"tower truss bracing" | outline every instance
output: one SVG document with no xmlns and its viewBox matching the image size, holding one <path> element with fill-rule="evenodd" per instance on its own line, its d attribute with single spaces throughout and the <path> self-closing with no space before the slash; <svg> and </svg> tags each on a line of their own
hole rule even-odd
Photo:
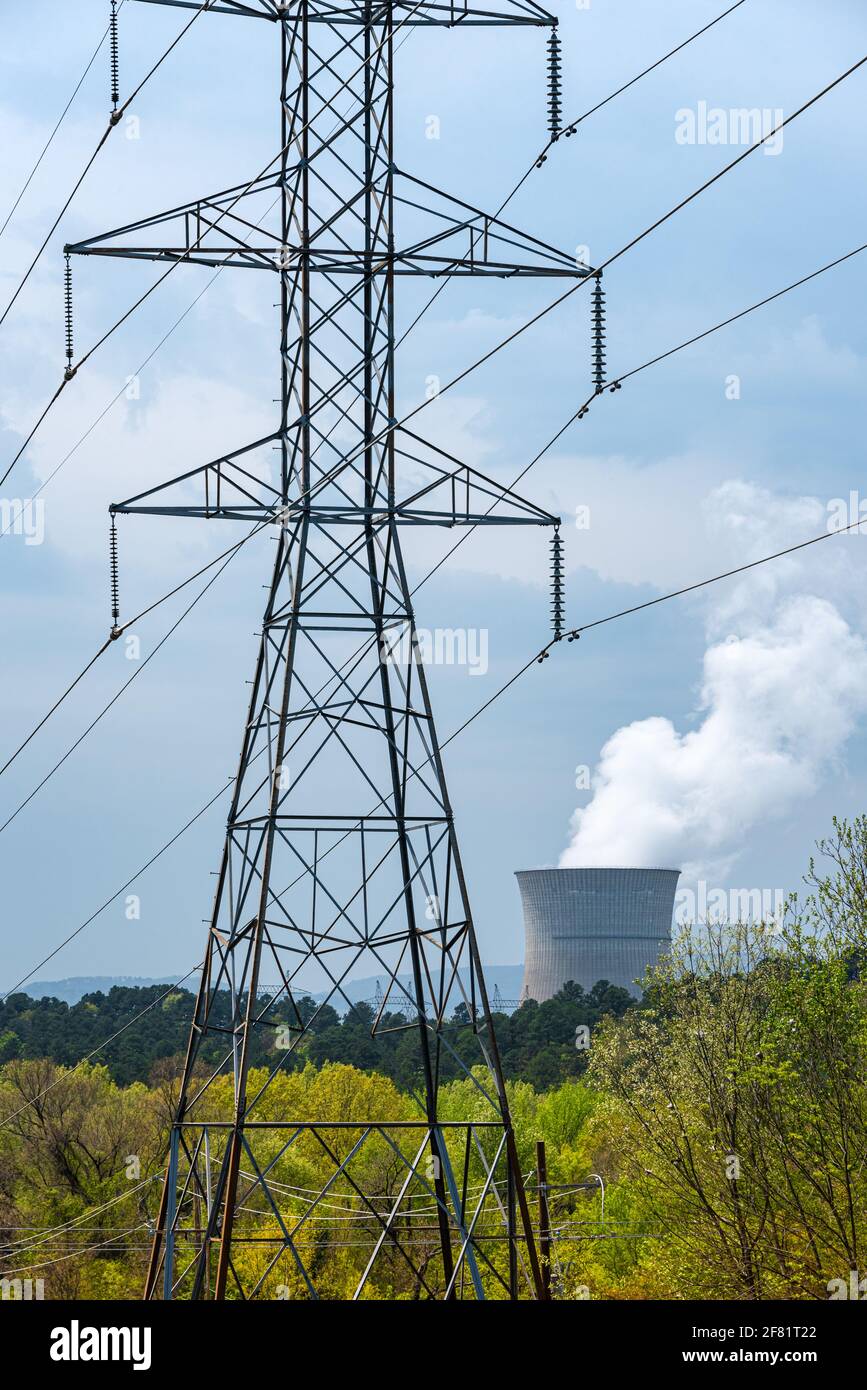
<svg viewBox="0 0 867 1390">
<path fill-rule="evenodd" d="M 574 258 L 395 168 L 393 60 L 397 37 L 408 26 L 519 25 L 550 29 L 556 21 L 535 4 L 512 0 L 465 6 L 424 3 L 219 3 L 210 12 L 271 23 L 280 57 L 280 149 L 274 162 L 250 181 L 72 246 L 71 253 L 236 268 L 272 276 L 279 293 L 281 398 L 274 430 L 112 507 L 112 512 L 238 520 L 273 529 L 278 537 L 258 652 L 146 1287 L 148 1298 L 225 1298 L 418 1296 L 431 1299 L 542 1296 L 537 1258 L 407 579 L 403 549 L 418 525 L 556 525 L 555 518 L 397 422 L 395 400 L 395 297 L 403 276 L 584 277 Z M 369 1029 L 375 1038 L 397 1033 L 413 1053 L 410 1114 L 373 1099 L 369 1113 L 306 1113 L 287 1079 L 329 1002 L 347 1006 L 345 982 L 366 972 L 383 981 Z M 467 1077 L 465 1114 L 442 1114 L 442 1076 Z M 341 1253 L 347 1230 L 364 1233 L 363 1256 Z M 181 0 L 144 0 L 194 9 Z"/>
</svg>

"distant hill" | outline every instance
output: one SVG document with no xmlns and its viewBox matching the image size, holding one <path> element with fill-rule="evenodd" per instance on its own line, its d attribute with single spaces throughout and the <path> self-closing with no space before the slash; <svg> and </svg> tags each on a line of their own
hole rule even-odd
<svg viewBox="0 0 867 1390">
<path fill-rule="evenodd" d="M 491 997 L 497 987 L 503 1000 L 515 1000 L 519 998 L 523 977 L 523 965 L 484 965 L 484 975 L 487 988 Z M 372 976 L 352 981 L 344 986 L 346 995 L 353 1003 L 364 1000 L 371 1001 L 376 997 L 378 985 L 385 993 L 389 978 L 384 974 L 378 977 Z M 395 986 L 388 1001 L 397 1007 L 406 1002 L 406 996 Z M 339 1013 L 345 1012 L 345 1005 L 338 999 L 332 999 L 331 1003 Z M 412 977 L 408 972 L 397 977 L 401 984 L 409 985 Z M 466 985 L 469 973 L 463 968 L 457 973 Z M 323 995 L 313 995 L 319 1000 Z"/>
<path fill-rule="evenodd" d="M 160 977 L 104 976 L 83 976 L 54 981 L 44 980 L 29 982 L 18 993 L 25 993 L 33 999 L 54 998 L 70 1004 L 78 1003 L 85 995 L 100 992 L 107 994 L 113 987 L 138 988 L 172 984 L 179 978 L 179 974 Z M 514 965 L 489 965 L 485 967 L 485 979 L 490 995 L 497 987 L 503 1000 L 518 1000 L 523 976 L 523 965 Z M 353 981 L 345 985 L 346 994 L 352 1002 L 375 999 L 378 984 L 385 991 L 387 978 L 372 976 Z M 393 989 L 390 1002 L 397 1008 L 406 1000 L 399 990 Z M 338 997 L 331 1001 L 338 1013 L 345 1012 L 346 1005 Z M 195 989 L 196 975 L 185 981 L 185 989 Z M 409 984 L 411 976 L 399 976 L 401 983 Z M 461 979 L 466 980 L 466 970 L 460 970 Z M 320 1000 L 325 994 L 317 994 L 312 997 Z"/>
<path fill-rule="evenodd" d="M 143 988 L 155 985 L 170 985 L 178 979 L 178 975 L 169 975 L 159 978 L 123 976 L 90 976 L 72 977 L 57 981 L 32 981 L 16 992 L 28 994 L 32 999 L 55 998 L 69 1004 L 78 1003 L 84 995 L 98 992 L 107 993 L 114 987 L 133 988 Z"/>
</svg>

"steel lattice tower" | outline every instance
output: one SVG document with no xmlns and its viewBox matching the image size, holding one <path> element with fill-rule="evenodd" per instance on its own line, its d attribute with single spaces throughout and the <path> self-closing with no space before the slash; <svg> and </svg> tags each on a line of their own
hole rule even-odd
<svg viewBox="0 0 867 1390">
<path fill-rule="evenodd" d="M 239 520 L 276 529 L 278 541 L 148 1276 L 146 1296 L 212 1298 L 333 1295 L 321 1287 L 322 1225 L 337 1197 L 367 1219 L 373 1235 L 353 1292 L 362 1297 L 386 1259 L 422 1298 L 544 1295 L 402 554 L 406 526 L 555 525 L 559 520 L 399 425 L 395 403 L 395 290 L 400 276 L 586 276 L 573 258 L 396 169 L 393 156 L 395 37 L 416 26 L 518 25 L 554 28 L 555 19 L 529 0 L 460 5 L 339 0 L 217 0 L 208 10 L 272 24 L 281 55 L 281 148 L 271 166 L 252 181 L 69 247 L 70 252 L 263 271 L 279 278 L 281 412 L 273 432 L 111 508 L 112 512 Z M 317 1023 L 309 992 L 340 1001 L 348 976 L 364 963 L 387 982 L 371 1031 L 405 1030 L 417 1043 L 419 1119 L 395 1121 L 388 1113 L 332 1118 L 274 1112 L 275 1080 Z M 443 1057 L 459 1057 L 446 1025 L 457 1007 L 473 1046 L 473 1107 L 465 1118 L 444 1120 L 439 1108 Z M 284 1182 L 296 1159 L 314 1168 L 301 1213 Z M 392 1173 L 376 1199 L 358 1175 L 377 1153 Z M 254 1039 L 267 1040 L 272 1060 L 264 1080 L 249 1064 Z M 193 0 L 146 0 L 195 10 Z"/>
</svg>

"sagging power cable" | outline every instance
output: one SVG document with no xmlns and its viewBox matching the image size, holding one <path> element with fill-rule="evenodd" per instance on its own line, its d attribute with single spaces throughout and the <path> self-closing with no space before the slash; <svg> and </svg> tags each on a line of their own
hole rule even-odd
<svg viewBox="0 0 867 1390">
<path fill-rule="evenodd" d="M 268 174 L 320 114 L 332 105 L 332 100 L 324 101 L 321 110 L 308 119 L 302 128 L 293 134 L 282 149 L 243 187 L 232 201 L 171 264 L 167 269 L 93 345 L 75 365 L 68 366 L 60 384 L 21 445 L 0 479 L 0 486 L 4 485 L 66 387 L 81 368 L 169 277 L 181 265 L 189 262 L 190 257 L 208 231 L 216 230 L 251 188 Z M 399 30 L 410 23 L 413 16 L 426 0 L 417 0 L 415 4 L 392 30 L 390 36 L 380 42 L 343 82 L 342 90 L 362 71 L 372 63 L 386 44 L 391 43 Z M 210 7 L 214 0 L 206 0 L 192 19 L 144 80 L 149 79 L 188 30 L 201 12 Z M 121 108 L 111 116 L 115 123 L 143 86 L 143 81 Z M 40 256 L 69 204 L 67 203 L 40 251 Z M 23 281 L 0 320 L 0 326 L 23 286 Z M 343 48 L 352 48 L 352 40 L 345 40 Z M 339 122 L 329 139 L 341 128 Z M 102 145 L 110 132 L 110 127 L 98 148 Z"/>
<path fill-rule="evenodd" d="M 690 36 L 573 120 L 566 127 L 566 133 L 571 136 L 577 132 L 577 127 L 592 115 L 599 111 L 703 35 L 740 7 L 747 0 L 738 1 Z M 520 178 L 494 213 L 494 217 L 499 217 L 534 171 L 546 162 L 548 150 L 553 142 L 549 141 Z M 401 344 L 451 281 L 444 278 L 418 315 L 404 332 L 396 346 Z"/>
<path fill-rule="evenodd" d="M 232 547 L 221 565 L 174 622 L 148 655 L 136 668 L 130 676 L 103 707 L 96 716 L 36 786 L 0 825 L 0 835 L 7 829 L 81 744 L 146 668 L 194 609 L 231 562 L 243 543 L 243 540 Z M 109 642 L 120 636 L 123 629 L 119 628 L 109 637 Z M 105 649 L 105 644 L 91 661 L 88 668 L 92 666 Z M 79 677 L 70 689 L 78 683 Z"/>
<path fill-rule="evenodd" d="M 75 689 L 102 656 L 118 638 L 209 570 L 229 559 L 270 522 L 258 523 L 250 532 L 183 580 L 178 583 L 121 625 L 114 627 L 107 638 L 88 661 L 84 667 L 0 768 L 0 777 L 4 774 Z M 166 641 L 169 633 L 161 640 Z"/>
<path fill-rule="evenodd" d="M 583 632 L 606 623 L 715 583 L 787 555 L 863 525 L 861 520 L 831 532 L 827 532 L 721 574 L 709 578 L 647 602 L 594 621 L 573 630 L 569 640 Z M 535 665 L 539 663 L 562 638 L 555 638 L 527 661 L 438 746 L 440 751 L 457 738 Z M 203 962 L 199 962 L 177 981 L 118 1030 L 79 1061 L 71 1070 L 75 1070 L 102 1051 L 161 1002 L 175 989 L 179 988 L 190 976 L 201 968 Z M 73 934 L 21 981 L 3 998 L 6 999 L 24 983 L 70 940 L 81 932 L 88 923 L 83 923 Z M 55 1081 L 22 1107 L 0 1121 L 0 1128 L 4 1127 L 59 1083 Z M 407 780 L 411 780 L 426 766 L 434 760 L 435 752 L 410 772 Z M 190 824 L 208 809 L 229 787 L 225 787 L 187 824 Z M 321 855 L 323 859 L 351 833 L 351 828 Z M 183 829 L 148 863 L 151 863 L 182 834 Z M 136 875 L 108 901 L 114 901 L 135 879 Z M 367 815 L 372 815 L 384 801 L 384 797 Z M 228 785 L 232 786 L 233 778 Z"/>
<path fill-rule="evenodd" d="M 620 379 L 626 379 L 648 368 L 729 325 L 834 268 L 846 262 L 867 249 L 867 242 L 852 251 L 827 263 L 813 272 L 719 323 L 664 353 L 657 355 L 638 367 L 623 375 Z M 203 815 L 217 802 L 234 783 L 235 778 L 231 778 L 216 792 L 212 798 L 135 873 L 126 883 L 65 939 L 45 958 L 36 965 L 14 988 L 18 989 L 93 921 L 154 863 Z M 741 571 L 735 570 L 712 578 L 673 592 L 669 594 L 608 616 L 572 630 L 572 639 L 582 632 L 626 616 L 645 607 L 651 607 L 701 587 L 705 584 L 716 583 Z M 578 408 L 516 477 L 509 486 L 513 490 L 527 474 L 559 440 L 572 424 L 584 415 L 593 399 L 591 396 L 583 405 Z M 415 595 L 423 586 L 469 537 L 476 528 L 473 526 L 465 530 L 459 538 L 440 559 L 414 586 L 411 591 L 411 596 Z M 742 568 L 744 569 L 754 568 L 793 551 L 787 550 L 761 559 Z M 342 672 L 352 662 L 360 657 L 368 644 L 364 642 L 343 665 L 338 671 Z M 536 654 L 508 684 L 513 684 L 518 677 L 540 660 L 540 654 Z M 816 543 L 826 535 L 808 539 L 791 549 L 797 550 Z M 105 648 L 101 648 L 70 688 L 72 690 Z M 154 604 L 124 626 L 128 626 L 137 621 L 158 604 Z M 230 549 L 234 550 L 241 547 L 256 532 L 254 527 L 254 531 Z M 22 746 L 23 749 L 45 721 L 43 719 Z M 162 602 L 184 585 L 180 585 L 157 602 Z M 315 693 L 314 699 L 323 693 L 327 681 Z M 204 571 L 199 571 L 183 584 L 189 583 Z M 21 750 L 19 748 L 9 761 L 11 763 Z M 494 698 L 505 691 L 507 684 Z M 488 510 L 489 514 L 496 504 L 492 504 Z M 224 557 L 220 556 L 211 565 Z M 56 706 L 49 711 L 48 718 Z M 108 641 L 105 646 L 111 645 Z"/>
<path fill-rule="evenodd" d="M 763 146 L 866 64 L 866 54 L 810 98 L 772 129 L 762 136 L 676 204 L 595 267 L 597 274 L 604 271 L 645 240 Z M 328 473 L 318 479 L 315 488 L 323 488 L 349 463 L 360 457 L 372 445 L 378 444 L 483 365 L 579 291 L 594 276 L 583 278 L 549 303 L 440 388 L 437 394 L 422 401 L 400 419 L 387 426 L 374 437 L 348 455 Z"/>
<path fill-rule="evenodd" d="M 128 388 L 126 382 L 116 393 L 75 444 L 48 475 L 28 500 L 31 504 L 42 493 L 73 455 L 90 436 Z M 140 377 L 165 344 L 213 285 L 226 268 L 220 266 L 171 326 L 132 375 Z M 253 226 L 260 228 L 279 201 L 279 196 L 270 205 Z M 396 54 L 416 30 L 409 28 L 394 47 Z M 347 110 L 329 133 L 329 140 L 336 134 L 342 122 L 349 118 Z M 13 523 L 11 519 L 6 528 L 0 533 L 0 537 L 7 535 L 12 528 Z M 427 310 L 422 310 L 416 322 L 420 320 Z M 121 7 L 126 0 L 121 0 Z"/>
<path fill-rule="evenodd" d="M 867 63 L 865 55 L 688 195 L 601 263 L 596 269 L 601 272 L 625 255 L 774 137 Z M 587 281 L 582 279 L 542 309 L 442 387 L 437 396 L 422 401 L 402 419 L 388 426 L 378 435 L 341 461 L 330 473 L 323 475 L 315 486 L 322 487 L 332 481 L 338 471 L 358 457 L 372 444 L 378 443 L 460 382 L 576 293 Z M 166 271 L 86 354 L 77 365 L 76 370 L 113 334 L 195 249 L 196 243 L 171 263 Z M 66 384 L 65 378 L 0 480 L 2 486 L 36 433 Z M 262 178 L 281 155 L 282 150 L 256 178 Z M 233 202 L 221 215 L 215 225 L 232 210 Z M 407 23 L 413 9 L 401 23 Z M 242 190 L 235 202 L 244 195 Z"/>
<path fill-rule="evenodd" d="M 61 114 L 18 194 L 10 210 L 0 228 L 1 239 L 50 148 L 100 52 L 106 40 L 110 37 L 111 25 L 109 25 L 103 33 Z M 118 13 L 123 7 L 125 0 L 119 0 Z"/>
<path fill-rule="evenodd" d="M 170 45 L 122 105 L 113 111 L 103 134 L 27 269 L 0 316 L 0 328 L 20 295 L 53 236 L 115 127 L 131 104 L 181 41 L 201 14 L 210 8 L 215 0 L 204 0 L 199 8 Z"/>
<path fill-rule="evenodd" d="M 867 57 L 860 60 L 839 77 L 822 89 L 822 91 L 805 103 L 787 118 L 781 124 L 743 152 L 720 171 L 672 209 L 643 232 L 634 238 L 599 267 L 599 269 L 603 269 L 617 259 L 642 240 L 671 217 L 678 211 L 699 196 L 702 192 L 720 179 L 726 172 L 735 167 L 745 159 L 758 148 L 768 139 L 773 137 L 784 125 L 789 124 L 826 94 L 867 62 Z M 493 349 L 482 359 L 476 365 L 480 365 L 481 361 L 488 360 L 500 347 L 505 346 L 507 342 L 512 341 L 519 333 L 524 331 L 542 316 L 574 292 L 581 285 L 573 287 L 546 309 L 542 311 L 542 313 L 518 330 L 497 347 Z M 467 723 L 471 722 L 475 718 L 485 709 L 518 679 L 520 675 L 534 663 L 540 659 L 540 655 L 544 660 L 543 653 L 541 654 L 532 658 L 530 662 L 511 678 L 509 682 L 477 711 L 470 719 Z M 586 414 L 586 408 L 581 412 L 577 412 L 558 433 L 554 438 L 559 438 L 574 418 L 580 418 L 581 413 Z M 469 371 L 474 370 L 474 366 L 465 370 L 459 377 L 454 379 L 449 385 L 453 385 L 469 373 Z M 418 413 L 425 403 L 422 403 L 412 414 Z M 719 576 L 706 582 L 716 582 L 723 576 Z M 618 389 L 619 382 L 614 382 L 612 389 Z M 451 738 L 455 737 L 460 730 L 453 734 L 447 742 L 451 741 Z M 574 629 L 576 636 L 580 629 Z M 689 588 L 701 587 L 701 585 L 696 585 Z M 815 542 L 806 542 L 802 544 L 810 544 Z M 460 727 L 462 729 L 468 725 L 466 724 Z M 840 534 L 840 532 L 829 533 L 832 534 Z M 218 795 L 222 795 L 222 789 Z M 763 563 L 763 561 L 753 563 Z M 548 649 L 543 649 L 544 652 Z M 815 274 L 823 272 L 820 271 Z M 814 538 L 817 540 L 821 538 Z"/>
</svg>

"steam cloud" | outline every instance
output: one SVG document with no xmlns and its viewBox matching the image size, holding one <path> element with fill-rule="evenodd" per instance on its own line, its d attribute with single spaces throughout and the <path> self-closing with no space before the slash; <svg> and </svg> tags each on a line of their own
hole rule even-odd
<svg viewBox="0 0 867 1390">
<path fill-rule="evenodd" d="M 560 860 L 561 867 L 591 866 L 682 867 L 687 877 L 726 871 L 751 828 L 763 821 L 790 813 L 798 799 L 811 796 L 834 764 L 867 703 L 867 646 L 828 597 L 778 592 L 800 578 L 800 563 L 786 564 L 781 576 L 770 582 L 766 570 L 710 612 L 709 629 L 734 621 L 739 632 L 712 640 L 704 655 L 698 727 L 681 734 L 667 717 L 650 717 L 622 727 L 605 743 L 593 780 L 593 800 L 573 815 L 571 841 Z M 742 505 L 758 499 L 746 484 L 729 484 L 717 495 Z M 845 539 L 827 544 L 847 546 Z"/>
</svg>

